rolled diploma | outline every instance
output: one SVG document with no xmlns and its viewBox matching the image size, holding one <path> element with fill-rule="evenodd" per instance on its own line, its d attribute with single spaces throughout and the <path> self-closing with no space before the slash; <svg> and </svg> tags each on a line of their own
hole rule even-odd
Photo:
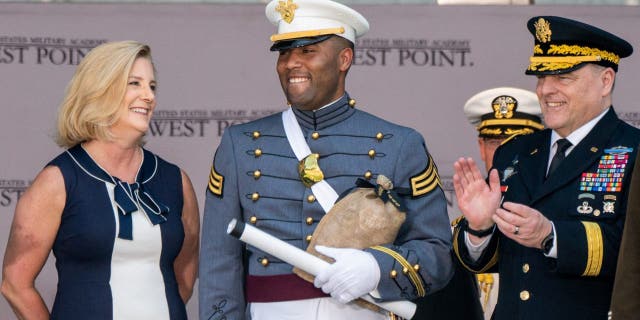
<svg viewBox="0 0 640 320">
<path fill-rule="evenodd" d="M 232 219 L 229 224 L 227 229 L 227 233 L 246 243 L 274 256 L 287 263 L 315 276 L 322 270 L 331 264 L 313 255 L 306 252 L 252 226 L 236 220 Z M 416 312 L 416 306 L 413 302 L 405 300 L 378 302 L 368 295 L 360 297 L 361 298 L 401 317 L 407 319 L 411 319 Z"/>
</svg>

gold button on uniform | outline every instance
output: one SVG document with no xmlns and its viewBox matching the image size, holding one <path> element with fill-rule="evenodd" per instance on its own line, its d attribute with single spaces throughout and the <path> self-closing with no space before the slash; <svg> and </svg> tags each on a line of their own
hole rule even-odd
<svg viewBox="0 0 640 320">
<path fill-rule="evenodd" d="M 524 265 L 523 263 L 522 269 L 523 273 L 528 273 L 530 269 L 530 268 L 529 264 L 525 263 Z"/>
<path fill-rule="evenodd" d="M 379 141 L 381 141 L 384 137 L 384 135 L 380 132 L 379 131 L 376 135 L 376 139 Z"/>
<path fill-rule="evenodd" d="M 255 170 L 253 173 L 254 180 L 255 179 L 259 179 L 261 176 L 261 171 L 259 170 Z"/>
<path fill-rule="evenodd" d="M 320 136 L 321 135 L 317 132 L 313 132 L 311 136 L 313 138 L 311 139 L 317 140 Z"/>
<path fill-rule="evenodd" d="M 254 201 L 256 201 L 260 198 L 259 193 L 255 192 L 251 195 L 251 199 Z"/>
<path fill-rule="evenodd" d="M 269 261 L 267 258 L 263 258 L 260 263 L 264 266 L 266 267 L 267 265 L 268 267 Z"/>
<path fill-rule="evenodd" d="M 420 267 L 418 264 L 415 264 L 413 267 L 413 268 L 415 271 L 419 271 Z"/>
<path fill-rule="evenodd" d="M 369 157 L 373 159 L 375 157 L 376 153 L 376 151 L 372 149 L 368 152 Z"/>
<path fill-rule="evenodd" d="M 529 300 L 530 296 L 530 295 L 529 291 L 525 290 L 524 290 L 520 292 L 520 298 L 522 301 L 526 301 Z"/>
<path fill-rule="evenodd" d="M 390 273 L 390 277 L 392 278 L 396 278 L 397 274 L 397 271 L 395 270 L 391 270 Z"/>
<path fill-rule="evenodd" d="M 250 219 L 250 223 L 252 224 L 256 224 L 257 220 L 257 217 L 256 216 L 252 216 Z"/>
<path fill-rule="evenodd" d="M 310 203 L 312 203 L 316 201 L 316 199 L 314 195 L 310 195 L 307 197 L 307 201 Z"/>
<path fill-rule="evenodd" d="M 350 107 L 354 107 L 356 104 L 356 100 L 354 99 L 350 99 L 348 102 L 348 103 Z"/>
<path fill-rule="evenodd" d="M 260 157 L 262 154 L 262 150 L 260 149 L 255 149 L 254 153 L 255 157 Z"/>
<path fill-rule="evenodd" d="M 255 131 L 252 134 L 252 136 L 254 139 L 258 139 L 260 136 L 261 135 L 259 131 Z"/>
<path fill-rule="evenodd" d="M 314 221 L 315 220 L 311 217 L 307 217 L 306 220 L 306 224 L 308 225 L 312 225 Z"/>
<path fill-rule="evenodd" d="M 366 171 L 363 176 L 364 176 L 364 178 L 368 180 L 371 179 L 372 175 L 371 171 Z"/>
<path fill-rule="evenodd" d="M 312 240 L 312 235 L 307 235 L 306 237 L 306 241 L 309 242 Z"/>
</svg>

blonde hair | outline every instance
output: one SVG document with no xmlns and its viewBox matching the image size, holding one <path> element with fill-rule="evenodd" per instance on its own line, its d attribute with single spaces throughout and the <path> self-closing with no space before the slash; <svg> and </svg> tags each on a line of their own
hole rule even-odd
<svg viewBox="0 0 640 320">
<path fill-rule="evenodd" d="M 140 57 L 149 59 L 153 66 L 150 47 L 145 44 L 134 41 L 107 42 L 94 48 L 85 56 L 77 68 L 66 89 L 65 96 L 58 113 L 56 142 L 59 146 L 68 148 L 80 143 L 96 139 L 109 140 L 113 138 L 109 131 L 109 127 L 117 121 L 117 117 L 120 107 L 125 95 L 129 73 L 135 60 Z"/>
</svg>

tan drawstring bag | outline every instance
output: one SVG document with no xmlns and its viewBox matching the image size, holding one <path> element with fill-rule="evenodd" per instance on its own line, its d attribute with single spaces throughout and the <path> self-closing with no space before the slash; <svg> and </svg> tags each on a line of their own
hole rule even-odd
<svg viewBox="0 0 640 320">
<path fill-rule="evenodd" d="M 315 250 L 316 244 L 330 247 L 362 249 L 374 246 L 393 243 L 401 226 L 405 220 L 405 212 L 399 210 L 405 210 L 400 198 L 393 191 L 393 183 L 386 177 L 380 174 L 376 180 L 377 185 L 369 188 L 356 188 L 346 196 L 338 201 L 332 208 L 320 221 L 312 236 L 312 238 L 306 251 L 327 261 L 333 263 L 333 259 L 323 255 Z M 313 276 L 301 270 L 294 268 L 293 272 L 309 282 L 315 281 Z M 359 298 L 358 302 L 363 302 L 378 312 L 379 308 Z"/>
</svg>

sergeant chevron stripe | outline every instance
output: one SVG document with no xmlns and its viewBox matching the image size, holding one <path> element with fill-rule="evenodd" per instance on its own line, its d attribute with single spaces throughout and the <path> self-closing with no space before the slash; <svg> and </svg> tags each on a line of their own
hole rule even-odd
<svg viewBox="0 0 640 320">
<path fill-rule="evenodd" d="M 213 166 L 212 166 L 209 178 L 208 186 L 208 190 L 214 194 L 221 197 L 223 193 L 224 179 L 224 177 L 215 171 L 215 167 Z"/>
<path fill-rule="evenodd" d="M 429 161 L 428 165 L 423 172 L 415 176 L 410 179 L 412 192 L 413 197 L 420 196 L 430 192 L 438 186 L 441 186 L 441 184 L 437 170 L 434 161 L 429 154 Z"/>
</svg>

